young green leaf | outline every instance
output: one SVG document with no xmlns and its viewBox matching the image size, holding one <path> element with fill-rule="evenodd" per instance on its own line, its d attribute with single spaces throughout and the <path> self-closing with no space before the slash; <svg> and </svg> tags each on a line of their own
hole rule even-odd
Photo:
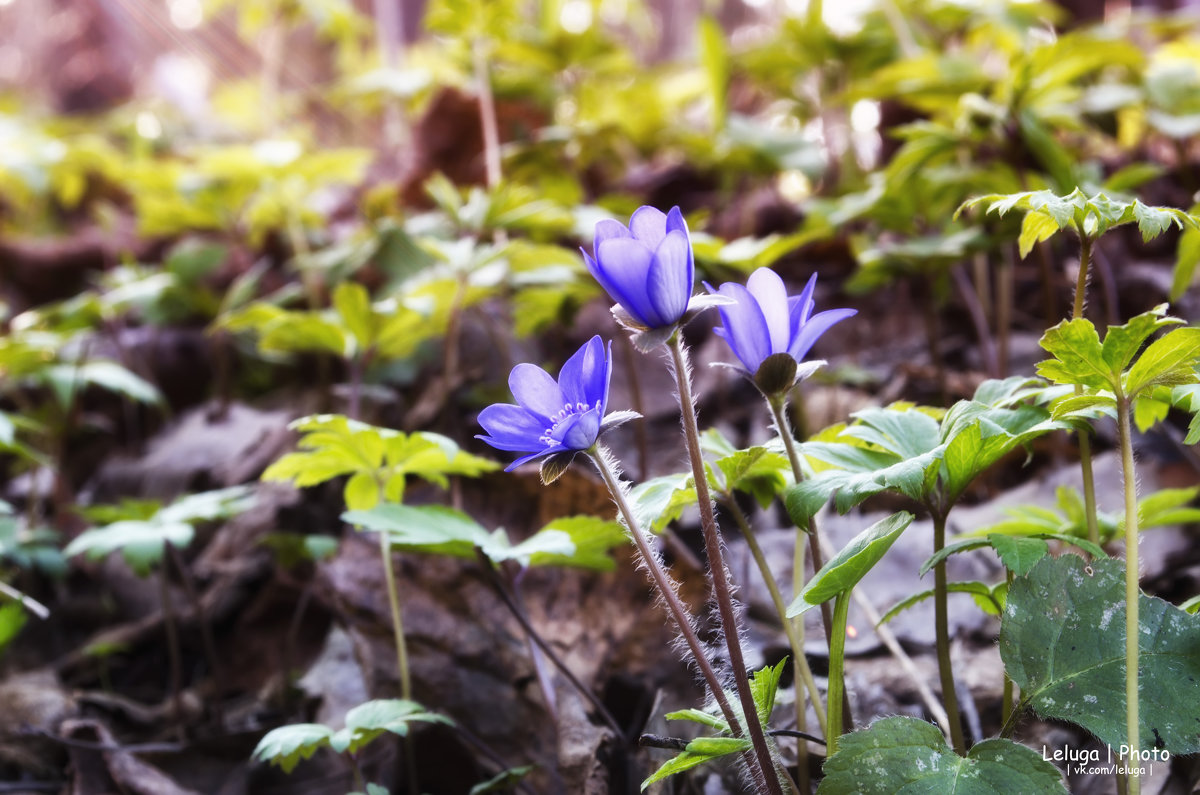
<svg viewBox="0 0 1200 795">
<path fill-rule="evenodd" d="M 642 783 L 640 788 L 642 792 L 652 784 L 671 776 L 680 773 L 721 757 L 740 752 L 752 746 L 748 739 L 728 737 L 707 737 L 694 739 L 687 745 L 684 751 L 665 763 Z"/>
<path fill-rule="evenodd" d="M 1087 319 L 1080 318 L 1061 322 L 1045 332 L 1039 344 L 1055 358 L 1037 364 L 1038 375 L 1060 384 L 1076 384 L 1102 390 L 1114 390 L 1121 370 L 1114 370 L 1105 359 L 1100 340 L 1093 324 Z"/>
<path fill-rule="evenodd" d="M 1178 328 L 1167 333 L 1150 344 L 1129 370 L 1125 387 L 1126 394 L 1133 397 L 1145 389 L 1156 386 L 1167 386 L 1172 387 L 1193 384 L 1200 380 L 1197 369 L 1200 364 L 1200 328 Z"/>
<path fill-rule="evenodd" d="M 990 739 L 974 745 L 964 759 L 949 747 L 937 727 L 915 718 L 897 716 L 880 719 L 867 728 L 844 736 L 839 741 L 837 752 L 826 761 L 818 795 L 892 795 L 899 792 L 937 793 L 941 795 L 1067 795 L 1059 771 L 1035 751 L 1005 739 Z"/>
<path fill-rule="evenodd" d="M 333 730 L 322 724 L 307 723 L 289 725 L 277 728 L 264 735 L 252 753 L 252 759 L 269 762 L 282 768 L 285 773 L 291 773 L 302 759 L 310 759 L 321 747 L 328 747 Z"/>
<path fill-rule="evenodd" d="M 809 582 L 787 609 L 787 618 L 793 618 L 822 603 L 852 589 L 881 558 L 913 520 L 913 515 L 906 512 L 898 512 L 872 525 L 846 544 Z"/>
</svg>

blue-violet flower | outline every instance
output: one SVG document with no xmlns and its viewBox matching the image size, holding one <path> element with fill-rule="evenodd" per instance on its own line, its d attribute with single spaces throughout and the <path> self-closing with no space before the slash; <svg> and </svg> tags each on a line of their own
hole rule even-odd
<svg viewBox="0 0 1200 795">
<path fill-rule="evenodd" d="M 717 291 L 706 283 L 707 290 L 733 300 L 718 307 L 724 325 L 714 331 L 725 339 L 750 376 L 755 378 L 766 359 L 774 355 L 784 354 L 796 363 L 800 363 L 820 336 L 836 323 L 856 314 L 855 309 L 835 309 L 813 314 L 814 304 L 813 297 L 817 276 L 813 275 L 800 295 L 788 297 L 783 280 L 769 268 L 759 268 L 751 274 L 745 287 L 735 283 L 725 283 Z M 785 386 L 778 385 L 767 391 L 774 391 Z"/>
<path fill-rule="evenodd" d="M 689 233 L 679 207 L 673 207 L 667 215 L 654 207 L 644 206 L 633 213 L 628 227 L 615 220 L 603 220 L 596 224 L 593 251 L 594 257 L 583 251 L 585 262 L 592 275 L 628 315 L 633 323 L 645 329 L 659 329 L 672 326 L 680 321 L 687 310 L 693 287 L 694 263 Z"/>
<path fill-rule="evenodd" d="M 557 381 L 538 365 L 526 363 L 516 365 L 509 376 L 509 386 L 519 405 L 495 404 L 487 407 L 479 414 L 478 421 L 488 434 L 476 436 L 497 449 L 528 453 L 507 466 L 507 472 L 528 461 L 564 453 L 571 454 L 592 448 L 601 432 L 630 417 L 628 412 L 615 413 L 606 424 L 604 419 L 612 370 L 611 343 L 606 347 L 597 334 L 563 364 Z"/>
</svg>

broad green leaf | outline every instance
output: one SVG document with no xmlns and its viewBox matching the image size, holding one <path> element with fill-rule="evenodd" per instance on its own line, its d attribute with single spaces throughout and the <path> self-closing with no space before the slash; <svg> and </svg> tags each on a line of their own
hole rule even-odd
<svg viewBox="0 0 1200 795">
<path fill-rule="evenodd" d="M 990 739 L 974 745 L 965 758 L 957 755 L 948 745 L 936 726 L 915 718 L 898 716 L 880 719 L 865 729 L 848 734 L 839 739 L 837 752 L 827 760 L 823 768 L 825 776 L 817 791 L 819 795 L 892 795 L 899 793 L 926 793 L 942 795 L 1063 795 L 1067 793 L 1058 770 L 1037 752 L 1005 739 Z"/>
<path fill-rule="evenodd" d="M 715 462 L 724 479 L 724 484 L 713 484 L 717 490 L 723 492 L 739 491 L 753 495 L 762 509 L 768 507 L 785 487 L 788 481 L 786 473 L 790 468 L 787 459 L 778 453 L 757 446 L 742 450 L 738 450 L 728 456 L 719 459 Z"/>
<path fill-rule="evenodd" d="M 555 532 L 565 536 L 570 546 L 570 551 L 559 552 L 543 548 L 532 552 L 528 566 L 567 566 L 600 571 L 612 571 L 615 567 L 615 562 L 611 556 L 611 549 L 628 542 L 628 538 L 624 529 L 619 523 L 590 516 L 576 516 L 552 520 L 538 533 Z"/>
<path fill-rule="evenodd" d="M 1199 380 L 1196 367 L 1200 364 L 1200 328 L 1178 328 L 1167 333 L 1150 344 L 1129 370 L 1125 387 L 1126 395 L 1133 396 L 1151 386 L 1178 386 L 1195 383 Z"/>
<path fill-rule="evenodd" d="M 346 512 L 340 518 L 362 530 L 386 533 L 391 546 L 402 549 L 467 558 L 476 558 L 475 547 L 487 547 L 491 541 L 488 532 L 472 518 L 463 512 L 439 505 L 413 506 L 384 502 L 368 510 Z"/>
<path fill-rule="evenodd" d="M 1081 318 L 1062 322 L 1045 332 L 1039 344 L 1055 358 L 1037 364 L 1037 374 L 1056 383 L 1081 385 L 1103 390 L 1114 390 L 1120 371 L 1114 372 L 1105 360 L 1099 337 L 1093 324 L 1088 319 Z"/>
<path fill-rule="evenodd" d="M 1045 559 L 1011 586 L 1001 626 L 1000 651 L 1009 675 L 1021 688 L 1022 696 L 1040 715 L 1077 723 L 1114 748 L 1127 741 L 1125 729 L 1125 607 L 1123 562 L 1109 559 L 1095 560 L 1089 564 L 1072 554 Z M 1139 595 L 1139 697 L 1140 735 L 1145 743 L 1180 755 L 1200 752 L 1200 733 L 1196 731 L 1195 716 L 1200 714 L 1200 689 L 1194 685 L 1200 678 L 1200 617 L 1193 616 L 1160 599 Z"/>
<path fill-rule="evenodd" d="M 947 414 L 942 423 L 942 433 L 944 446 L 942 475 L 943 499 L 947 504 L 954 504 L 971 482 L 1009 452 L 1039 436 L 1064 427 L 1061 423 L 1051 420 L 1049 413 L 1044 408 L 1028 405 L 1020 405 L 1014 408 L 994 408 L 972 401 L 960 401 Z"/>
<path fill-rule="evenodd" d="M 109 361 L 90 361 L 79 365 L 59 364 L 46 367 L 40 375 L 49 384 L 61 406 L 67 406 L 71 398 L 90 385 L 94 385 L 139 402 L 158 405 L 163 402 L 162 396 L 156 387 L 119 364 Z"/>
<path fill-rule="evenodd" d="M 793 618 L 822 603 L 852 589 L 881 558 L 900 535 L 911 523 L 914 517 L 908 512 L 899 512 L 877 522 L 854 538 L 823 566 L 788 607 L 787 618 Z"/>
<path fill-rule="evenodd" d="M 194 534 L 193 525 L 183 522 L 163 522 L 130 520 L 113 523 L 104 527 L 86 530 L 69 543 L 64 552 L 67 557 L 85 553 L 90 559 L 100 559 L 113 552 L 119 551 L 126 562 L 138 576 L 146 576 L 165 554 L 165 543 L 181 548 L 190 544 Z"/>
<path fill-rule="evenodd" d="M 343 496 L 346 507 L 350 510 L 368 510 L 378 504 L 380 497 L 380 489 L 373 472 L 368 471 L 357 471 L 347 481 L 343 492 Z"/>
<path fill-rule="evenodd" d="M 322 724 L 307 723 L 290 725 L 277 728 L 265 734 L 252 753 L 252 759 L 269 762 L 282 768 L 285 773 L 291 773 L 301 760 L 310 758 L 322 747 L 328 747 L 333 730 Z"/>
</svg>

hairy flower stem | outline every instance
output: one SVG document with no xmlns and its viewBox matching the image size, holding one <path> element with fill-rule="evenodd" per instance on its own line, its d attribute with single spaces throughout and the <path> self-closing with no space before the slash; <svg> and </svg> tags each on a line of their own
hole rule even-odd
<svg viewBox="0 0 1200 795">
<path fill-rule="evenodd" d="M 935 621 L 936 647 L 943 701 L 949 722 L 952 745 L 958 754 L 965 755 L 966 749 L 964 736 L 958 704 L 950 655 L 947 597 L 948 596 L 945 560 L 943 559 L 935 567 Z M 934 545 L 934 554 L 939 553 L 945 546 L 946 516 L 944 512 L 934 512 L 933 517 Z"/>
<path fill-rule="evenodd" d="M 835 599 L 834 611 L 833 642 L 830 647 L 830 656 L 828 678 L 828 724 L 826 733 L 827 757 L 836 753 L 838 741 L 842 731 L 842 707 L 845 695 L 844 662 L 846 629 L 851 591 L 847 590 L 838 594 Z"/>
<path fill-rule="evenodd" d="M 625 492 L 608 461 L 608 452 L 598 446 L 588 453 L 608 489 L 655 587 L 666 604 L 673 619 L 727 723 L 733 736 L 738 737 L 744 736 L 740 723 L 727 698 L 722 684 L 711 664 L 685 608 L 673 584 L 663 569 L 658 557 L 649 546 L 642 530 L 626 498 Z"/>
<path fill-rule="evenodd" d="M 1139 522 L 1137 502 L 1137 490 L 1131 438 L 1131 400 L 1118 388 L 1116 393 L 1118 434 L 1121 451 L 1125 502 L 1125 530 L 1126 558 L 1125 562 L 1126 636 L 1125 650 L 1126 658 L 1126 717 L 1129 752 L 1127 756 L 1129 771 L 1127 786 L 1129 795 L 1139 795 L 1140 783 L 1137 773 L 1137 755 L 1140 747 L 1139 738 L 1139 585 L 1138 544 Z"/>
<path fill-rule="evenodd" d="M 1089 540 L 1095 544 L 1099 544 L 1099 534 L 1090 438 L 1085 430 L 1080 430 L 1077 435 L 1079 449 L 1086 518 Z M 1083 318 L 1089 267 L 1094 240 L 1089 236 L 1081 233 L 1080 263 L 1075 290 L 1072 319 Z M 1075 384 L 1075 392 L 1077 396 L 1083 394 L 1083 385 Z"/>
<path fill-rule="evenodd" d="M 815 680 L 803 649 L 802 622 L 786 618 L 787 606 L 771 572 L 765 556 L 744 513 L 732 498 L 722 500 L 722 504 L 729 510 L 745 541 L 768 589 L 773 604 L 781 620 L 785 634 L 793 653 L 793 668 L 798 682 L 803 682 L 815 711 L 822 733 L 826 734 L 826 721 L 825 712 Z M 805 730 L 806 707 L 803 698 L 796 698 L 797 729 Z"/>
<path fill-rule="evenodd" d="M 722 549 L 722 541 L 716 519 L 700 447 L 700 437 L 691 387 L 687 352 L 680 335 L 678 331 L 668 341 L 681 411 L 681 420 L 698 499 L 702 527 L 712 584 L 736 689 L 748 726 L 748 732 L 754 748 L 755 763 L 750 772 L 762 790 L 773 795 L 782 795 L 782 789 L 775 772 L 774 762 L 761 725 L 758 719 L 740 643 L 739 627 L 733 606 L 732 591 Z"/>
</svg>

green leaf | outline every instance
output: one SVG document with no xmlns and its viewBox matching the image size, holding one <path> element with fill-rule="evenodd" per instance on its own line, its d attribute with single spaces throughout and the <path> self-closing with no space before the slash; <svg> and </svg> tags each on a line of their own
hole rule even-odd
<svg viewBox="0 0 1200 795">
<path fill-rule="evenodd" d="M 971 595 L 978 606 L 990 615 L 998 615 L 1000 608 L 996 592 L 997 588 L 1003 587 L 1007 583 L 1001 583 L 996 586 L 990 586 L 985 583 L 977 581 L 948 582 L 947 587 L 947 593 L 966 593 Z M 878 623 L 883 624 L 890 621 L 902 612 L 925 600 L 933 597 L 936 592 L 932 589 L 928 589 L 909 596 L 897 603 L 885 613 Z"/>
<path fill-rule="evenodd" d="M 767 725 L 773 711 L 778 685 L 788 658 L 784 657 L 774 666 L 763 668 L 751 675 L 749 684 L 759 721 L 763 726 Z"/>
<path fill-rule="evenodd" d="M 85 553 L 90 559 L 100 559 L 115 551 L 120 551 L 125 561 L 138 576 L 146 576 L 165 554 L 165 543 L 182 548 L 190 544 L 195 531 L 190 523 L 128 520 L 85 531 L 69 543 L 64 552 L 67 557 Z"/>
<path fill-rule="evenodd" d="M 1020 257 L 1025 258 L 1036 244 L 1047 239 L 1060 230 L 1060 226 L 1054 218 L 1042 211 L 1033 211 L 1026 214 L 1022 223 L 1020 235 L 1018 240 Z"/>
<path fill-rule="evenodd" d="M 1072 554 L 1045 559 L 1011 586 L 1001 626 L 1000 651 L 1009 675 L 1020 686 L 1023 698 L 1041 715 L 1077 723 L 1114 748 L 1127 741 L 1125 726 L 1125 622 L 1124 563 L 1109 558 L 1088 563 Z M 1200 689 L 1193 684 L 1200 679 L 1200 617 L 1192 616 L 1162 600 L 1139 595 L 1139 697 L 1140 737 L 1175 756 L 1200 752 L 1200 735 L 1194 717 L 1200 714 Z"/>
<path fill-rule="evenodd" d="M 1178 301 L 1181 297 L 1192 284 L 1197 265 L 1200 265 L 1200 230 L 1188 229 L 1181 234 L 1178 246 L 1174 268 L 1172 284 L 1169 297 L 1172 302 Z M 1192 209 L 1200 211 L 1200 207 Z"/>
<path fill-rule="evenodd" d="M 566 566 L 601 571 L 611 571 L 615 569 L 615 562 L 611 556 L 611 550 L 627 542 L 628 538 L 624 529 L 619 523 L 590 516 L 575 516 L 553 520 L 541 529 L 538 533 L 551 532 L 563 534 L 569 543 L 570 551 L 559 552 L 543 548 L 532 553 L 529 559 L 529 566 Z"/>
<path fill-rule="evenodd" d="M 908 512 L 898 512 L 872 525 L 846 544 L 809 582 L 787 609 L 787 618 L 793 618 L 854 587 L 863 576 L 877 563 L 905 529 L 910 525 L 914 517 Z"/>
<path fill-rule="evenodd" d="M 376 699 L 357 706 L 348 711 L 345 717 L 345 728 L 331 738 L 330 743 L 335 750 L 355 753 L 384 732 L 404 736 L 409 732 L 409 724 L 415 721 L 441 723 L 447 725 L 454 725 L 449 718 L 426 710 L 422 705 L 414 701 L 399 699 Z"/>
<path fill-rule="evenodd" d="M 686 508 L 696 504 L 697 499 L 694 485 L 690 474 L 675 474 L 656 477 L 638 484 L 631 490 L 631 499 L 632 507 L 640 525 L 650 532 L 661 533 L 671 521 L 678 519 Z"/>
<path fill-rule="evenodd" d="M 21 602 L 8 602 L 0 606 L 0 655 L 4 651 L 20 631 L 26 622 L 28 617 L 26 610 Z"/>
<path fill-rule="evenodd" d="M 277 728 L 265 734 L 252 753 L 252 759 L 269 762 L 282 768 L 285 773 L 291 773 L 301 760 L 310 758 L 322 747 L 328 746 L 333 730 L 322 724 L 307 723 L 290 725 Z"/>
<path fill-rule="evenodd" d="M 912 717 L 889 717 L 878 720 L 866 729 L 847 734 L 839 740 L 837 752 L 826 761 L 818 795 L 894 795 L 898 793 L 936 793 L 940 795 L 1063 795 L 1067 793 L 1058 770 L 1035 751 L 1005 739 L 990 739 L 974 745 L 965 758 L 957 755 L 947 744 L 940 731 L 933 725 Z"/>
<path fill-rule="evenodd" d="M 412 506 L 383 502 L 368 510 L 348 511 L 341 516 L 342 520 L 354 525 L 360 529 L 385 533 L 392 547 L 415 551 L 475 559 L 477 547 L 486 547 L 492 542 L 487 531 L 466 513 L 441 505 Z"/>
<path fill-rule="evenodd" d="M 1061 322 L 1045 332 L 1039 344 L 1055 358 L 1037 364 L 1037 374 L 1056 383 L 1081 385 L 1104 390 L 1114 390 L 1121 371 L 1114 371 L 1105 360 L 1099 337 L 1093 324 L 1088 319 L 1081 318 Z"/>
<path fill-rule="evenodd" d="M 473 786 L 467 795 L 485 795 L 498 792 L 509 792 L 537 767 L 533 765 L 525 765 L 507 769 L 487 780 Z"/>
<path fill-rule="evenodd" d="M 701 724 L 725 733 L 729 733 L 729 725 L 722 717 L 697 709 L 689 708 L 682 710 L 666 713 L 664 717 L 668 720 L 687 720 Z"/>
<path fill-rule="evenodd" d="M 1112 374 L 1118 374 L 1124 371 L 1147 339 L 1157 331 L 1165 326 L 1180 323 L 1180 320 L 1166 316 L 1166 305 L 1162 304 L 1152 310 L 1138 315 L 1125 324 L 1110 326 L 1107 331 L 1102 346 L 1102 355 Z"/>
<path fill-rule="evenodd" d="M 1049 546 L 1044 539 L 1029 537 L 1016 537 L 999 534 L 988 535 L 988 540 L 996 551 L 1005 567 L 1018 576 L 1026 574 L 1039 561 L 1049 553 Z"/>
<path fill-rule="evenodd" d="M 709 737 L 692 740 L 681 753 L 665 763 L 649 777 L 642 782 L 640 789 L 643 791 L 652 784 L 671 776 L 693 768 L 720 757 L 743 751 L 751 746 L 750 740 L 728 737 Z"/>
<path fill-rule="evenodd" d="M 342 323 L 351 333 L 356 343 L 359 352 L 366 351 L 373 343 L 373 311 L 369 295 L 365 287 L 353 282 L 343 282 L 334 289 L 333 302 Z"/>
<path fill-rule="evenodd" d="M 345 505 L 350 510 L 368 510 L 378 504 L 380 497 L 380 488 L 372 472 L 360 471 L 352 475 L 346 483 L 343 494 Z"/>
<path fill-rule="evenodd" d="M 1200 362 L 1200 328 L 1178 328 L 1167 333 L 1150 344 L 1129 371 L 1125 388 L 1126 394 L 1131 397 L 1152 386 L 1177 386 L 1196 383 L 1198 379 L 1196 369 Z"/>
</svg>

